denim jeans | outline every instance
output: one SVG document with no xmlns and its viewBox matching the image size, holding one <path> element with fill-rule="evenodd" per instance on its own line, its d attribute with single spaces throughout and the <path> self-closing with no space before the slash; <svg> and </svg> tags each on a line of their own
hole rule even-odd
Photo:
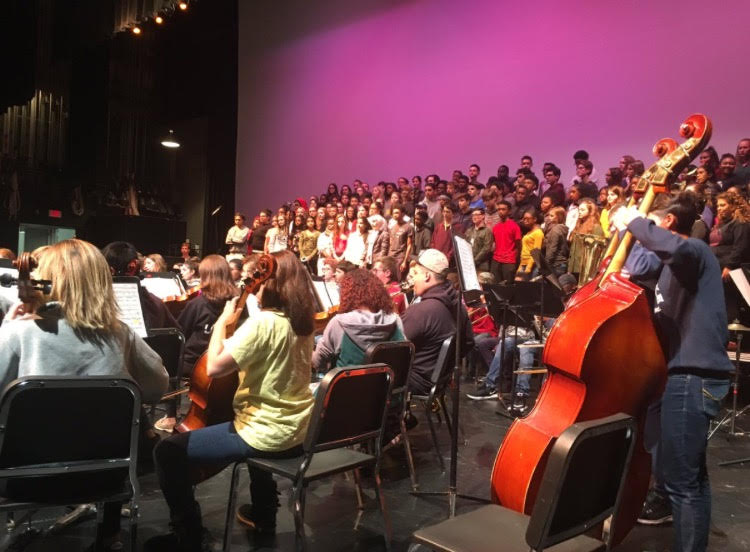
<svg viewBox="0 0 750 552">
<path fill-rule="evenodd" d="M 519 338 L 517 340 L 515 336 L 511 335 L 505 337 L 505 359 L 502 358 L 502 344 L 497 340 L 494 355 L 492 353 L 492 346 L 486 341 L 480 343 L 479 351 L 482 356 L 489 365 L 489 370 L 486 377 L 486 385 L 497 389 L 499 377 L 503 369 L 503 365 L 510 366 L 512 362 L 512 355 L 515 353 L 517 341 L 521 344 L 532 340 Z M 520 361 L 518 367 L 520 369 L 527 369 L 532 367 L 534 363 L 534 349 L 526 348 L 520 349 Z M 515 391 L 524 393 L 528 393 L 530 388 L 530 374 L 520 374 L 517 379 Z"/>
<path fill-rule="evenodd" d="M 222 468 L 236 461 L 251 457 L 276 458 L 289 458 L 301 455 L 303 450 L 301 445 L 284 451 L 272 452 L 256 450 L 245 442 L 237 433 L 232 422 L 227 422 L 184 433 L 175 434 L 159 443 L 154 451 L 154 457 L 158 479 L 170 511 L 172 521 L 180 525 L 195 524 L 200 527 L 200 510 L 194 498 L 193 486 L 201 481 L 200 468 Z M 254 508 L 263 509 L 274 514 L 278 505 L 276 485 L 270 473 L 252 467 L 250 471 L 250 490 Z"/>
<path fill-rule="evenodd" d="M 661 401 L 650 408 L 644 435 L 645 446 L 651 452 L 657 491 L 668 496 L 672 505 L 674 536 L 673 550 L 689 552 L 704 551 L 707 546 L 711 513 L 710 489 L 706 464 L 707 437 L 710 420 L 716 416 L 729 389 L 729 379 L 702 377 L 698 375 L 670 373 Z"/>
</svg>

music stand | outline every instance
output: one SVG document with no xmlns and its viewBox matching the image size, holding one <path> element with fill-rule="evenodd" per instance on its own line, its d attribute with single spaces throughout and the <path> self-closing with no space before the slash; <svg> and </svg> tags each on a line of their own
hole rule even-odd
<svg viewBox="0 0 750 552">
<path fill-rule="evenodd" d="M 735 333 L 736 341 L 735 372 L 732 384 L 732 391 L 733 395 L 732 404 L 732 408 L 728 414 L 719 423 L 709 436 L 709 437 L 728 420 L 731 420 L 730 427 L 730 435 L 734 436 L 741 435 L 745 435 L 745 433 L 739 433 L 735 431 L 735 422 L 737 417 L 745 412 L 750 406 L 748 405 L 738 411 L 737 406 L 739 382 L 742 344 L 743 333 L 750 332 L 750 327 L 741 324 L 739 320 L 735 319 L 727 328 Z M 746 308 L 750 303 L 750 285 L 743 269 L 739 268 L 731 271 L 730 276 L 744 300 Z M 742 458 L 721 462 L 717 465 L 724 467 L 746 462 L 750 462 L 750 457 Z"/>
<path fill-rule="evenodd" d="M 460 498 L 487 503 L 486 499 L 469 495 L 459 494 L 457 490 L 457 465 L 459 422 L 459 406 L 462 352 L 461 348 L 464 332 L 462 311 L 465 294 L 468 293 L 470 297 L 476 293 L 481 293 L 482 289 L 478 281 L 471 246 L 466 240 L 458 236 L 451 230 L 451 238 L 453 242 L 454 257 L 459 277 L 459 298 L 456 309 L 455 363 L 450 387 L 451 391 L 452 415 L 450 461 L 449 486 L 447 491 L 410 491 L 413 496 L 448 496 L 449 502 L 449 517 L 455 517 L 456 499 Z"/>
</svg>

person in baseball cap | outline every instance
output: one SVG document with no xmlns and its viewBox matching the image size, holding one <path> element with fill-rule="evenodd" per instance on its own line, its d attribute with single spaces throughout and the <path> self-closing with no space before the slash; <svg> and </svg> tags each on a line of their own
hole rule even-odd
<svg viewBox="0 0 750 552">
<path fill-rule="evenodd" d="M 460 294 L 446 281 L 449 265 L 448 257 L 437 249 L 426 249 L 420 253 L 411 272 L 413 279 L 415 295 L 421 299 L 412 304 L 402 316 L 404 335 L 415 344 L 415 355 L 408 386 L 411 391 L 418 394 L 428 393 L 432 384 L 431 375 L 444 340 L 456 333 L 455 315 L 460 308 L 464 333 L 461 351 L 468 351 L 474 346 L 473 335 L 465 309 L 460 303 Z"/>
</svg>

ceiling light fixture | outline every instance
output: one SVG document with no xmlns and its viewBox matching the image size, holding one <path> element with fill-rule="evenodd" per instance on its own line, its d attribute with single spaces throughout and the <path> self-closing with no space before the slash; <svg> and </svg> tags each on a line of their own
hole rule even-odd
<svg viewBox="0 0 750 552">
<path fill-rule="evenodd" d="M 161 141 L 161 145 L 168 148 L 180 148 L 180 143 L 174 134 L 174 131 L 170 129 L 168 135 L 164 137 Z"/>
<path fill-rule="evenodd" d="M 136 35 L 140 35 L 142 31 L 140 27 L 136 25 L 131 29 L 132 33 Z"/>
<path fill-rule="evenodd" d="M 185 1 L 180 1 L 178 5 L 180 9 L 181 10 L 185 11 L 188 7 L 188 3 Z"/>
<path fill-rule="evenodd" d="M 165 21 L 161 15 L 157 15 L 154 19 L 155 23 L 160 25 L 161 24 Z"/>
</svg>

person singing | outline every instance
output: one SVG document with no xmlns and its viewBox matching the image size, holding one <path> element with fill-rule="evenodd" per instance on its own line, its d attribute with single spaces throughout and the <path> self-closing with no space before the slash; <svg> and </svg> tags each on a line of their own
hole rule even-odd
<svg viewBox="0 0 750 552">
<path fill-rule="evenodd" d="M 234 218 L 234 225 L 228 231 L 225 242 L 228 246 L 228 253 L 231 255 L 243 255 L 247 253 L 247 247 L 250 234 L 250 229 L 245 226 L 245 217 L 240 213 L 235 213 Z"/>
</svg>

